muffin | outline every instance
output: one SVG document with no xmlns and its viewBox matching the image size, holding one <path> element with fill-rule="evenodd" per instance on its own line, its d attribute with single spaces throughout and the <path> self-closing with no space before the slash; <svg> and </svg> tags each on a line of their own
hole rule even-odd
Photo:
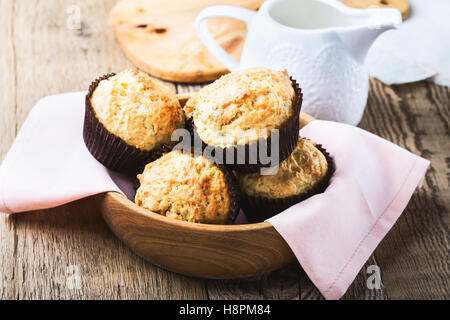
<svg viewBox="0 0 450 320">
<path fill-rule="evenodd" d="M 170 150 L 172 132 L 178 128 L 184 128 L 185 120 L 183 111 L 175 94 L 162 84 L 145 73 L 135 70 L 127 70 L 120 73 L 107 75 L 97 80 L 90 86 L 86 101 L 86 110 L 83 136 L 87 147 L 94 157 L 108 168 L 121 172 L 135 174 L 148 162 L 157 158 L 165 151 Z"/>
<path fill-rule="evenodd" d="M 237 178 L 241 191 L 241 204 L 245 213 L 250 221 L 255 222 L 263 221 L 297 203 L 306 199 L 315 194 L 324 192 L 328 185 L 329 180 L 334 172 L 334 164 L 328 153 L 320 146 L 309 140 L 300 138 L 296 147 L 290 156 L 281 163 L 276 173 L 272 175 L 261 175 L 257 173 L 249 174 L 238 174 Z"/>
<path fill-rule="evenodd" d="M 208 147 L 212 149 L 217 163 L 225 164 L 234 170 L 242 172 L 257 172 L 260 168 L 276 165 L 287 157 L 295 147 L 298 140 L 299 117 L 302 100 L 302 94 L 295 81 L 290 78 L 286 71 L 276 71 L 264 68 L 250 68 L 225 75 L 213 83 L 203 88 L 188 101 L 184 107 L 185 112 L 190 124 L 190 128 L 195 137 L 200 139 L 203 144 L 203 148 Z M 279 148 L 274 151 L 278 153 L 278 163 L 268 163 L 261 157 L 260 150 L 264 145 L 268 145 L 269 155 L 273 159 L 271 152 L 271 137 L 273 129 L 279 130 Z M 245 151 L 239 154 L 240 148 Z M 233 155 L 231 160 L 227 154 Z"/>
<path fill-rule="evenodd" d="M 215 165 L 202 155 L 196 155 L 192 153 L 184 153 L 179 150 L 173 150 L 155 161 L 147 164 L 142 174 L 138 175 L 140 185 L 136 193 L 135 201 L 139 206 L 162 215 L 180 220 L 197 223 L 214 224 L 225 224 L 233 222 L 239 212 L 238 200 L 239 200 L 237 184 L 232 174 L 228 172 L 222 167 Z"/>
</svg>

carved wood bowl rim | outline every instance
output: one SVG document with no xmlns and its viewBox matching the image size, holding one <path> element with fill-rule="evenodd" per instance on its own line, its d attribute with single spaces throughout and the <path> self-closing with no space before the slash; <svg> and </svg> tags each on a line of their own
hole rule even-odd
<svg viewBox="0 0 450 320">
<path fill-rule="evenodd" d="M 270 223 L 266 222 L 254 223 L 235 225 L 220 225 L 212 224 L 194 223 L 167 217 L 143 208 L 139 206 L 118 192 L 109 192 L 108 196 L 117 203 L 121 204 L 129 209 L 130 211 L 143 216 L 149 219 L 153 219 L 166 224 L 184 228 L 185 229 L 190 229 L 198 231 L 215 232 L 233 232 L 255 230 L 260 230 L 273 227 Z"/>
</svg>

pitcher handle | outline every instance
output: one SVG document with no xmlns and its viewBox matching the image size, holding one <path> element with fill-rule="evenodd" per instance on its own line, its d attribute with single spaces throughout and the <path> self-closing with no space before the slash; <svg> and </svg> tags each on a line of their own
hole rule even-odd
<svg viewBox="0 0 450 320">
<path fill-rule="evenodd" d="M 213 6 L 204 9 L 199 13 L 196 19 L 195 24 L 198 36 L 211 53 L 227 68 L 231 71 L 236 71 L 239 67 L 239 63 L 232 58 L 218 43 L 211 35 L 206 24 L 206 19 L 211 18 L 233 18 L 245 22 L 248 30 L 251 21 L 256 12 L 251 10 L 233 6 Z"/>
</svg>

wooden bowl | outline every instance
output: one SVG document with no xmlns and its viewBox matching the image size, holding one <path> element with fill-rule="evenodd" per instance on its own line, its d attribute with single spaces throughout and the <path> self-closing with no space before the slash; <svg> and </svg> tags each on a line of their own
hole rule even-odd
<svg viewBox="0 0 450 320">
<path fill-rule="evenodd" d="M 262 275 L 284 266 L 294 259 L 294 255 L 284 240 L 270 224 L 266 222 L 242 225 L 218 225 L 198 224 L 181 221 L 154 213 L 138 206 L 120 193 L 111 192 L 99 196 L 99 207 L 106 222 L 117 237 L 137 254 L 152 263 L 162 268 L 185 275 L 202 278 L 223 279 L 244 278 Z M 300 123 L 301 127 L 313 120 L 312 116 L 302 113 Z"/>
</svg>

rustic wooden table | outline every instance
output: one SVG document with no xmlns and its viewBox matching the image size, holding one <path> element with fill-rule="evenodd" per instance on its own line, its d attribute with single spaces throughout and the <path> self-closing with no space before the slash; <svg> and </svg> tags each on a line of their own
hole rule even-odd
<svg viewBox="0 0 450 320">
<path fill-rule="evenodd" d="M 165 271 L 136 256 L 110 232 L 95 207 L 95 200 L 90 198 L 49 210 L 0 217 L 0 299 L 296 299 L 323 299 L 296 262 L 263 278 L 229 281 L 215 281 L 189 278 Z M 450 90 L 427 82 L 397 86 L 387 86 L 372 79 L 368 105 L 360 126 L 430 160 L 431 166 L 421 190 L 416 193 L 403 214 L 372 256 L 344 297 L 349 299 L 450 298 L 449 224 L 450 194 L 450 141 L 449 137 L 450 103 Z M 109 29 L 107 15 L 116 0 L 75 0 L 71 2 L 81 10 L 81 27 L 78 31 L 69 28 L 72 15 L 78 9 L 58 0 L 0 0 L 0 98 L 0 160 L 4 158 L 31 107 L 42 97 L 56 93 L 85 90 L 92 79 L 99 75 L 131 66 L 115 42 Z M 368 289 L 366 283 L 368 265 L 379 265 L 383 284 L 380 289 Z M 175 85 L 179 92 L 198 90 L 199 86 Z"/>
</svg>

